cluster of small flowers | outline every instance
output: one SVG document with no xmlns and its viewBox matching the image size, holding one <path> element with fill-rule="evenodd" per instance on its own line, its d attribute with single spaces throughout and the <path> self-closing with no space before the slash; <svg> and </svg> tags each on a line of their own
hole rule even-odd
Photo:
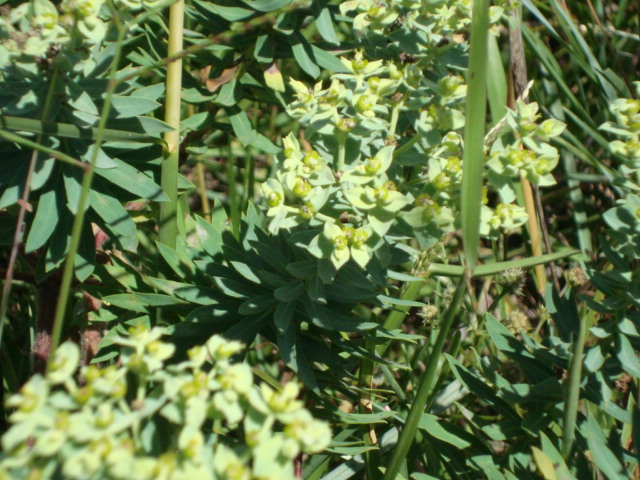
<svg viewBox="0 0 640 480">
<path fill-rule="evenodd" d="M 174 352 L 175 345 L 161 341 L 163 329 L 140 326 L 131 329 L 129 336 L 116 340 L 124 348 L 120 360 L 121 365 L 102 368 L 92 365 L 82 368 L 81 384 L 74 379 L 80 357 L 78 346 L 69 342 L 60 346 L 46 376 L 35 375 L 7 402 L 12 426 L 2 438 L 2 446 L 6 455 L 0 462 L 0 479 L 17 478 L 44 479 L 62 476 L 70 479 L 93 478 L 116 479 L 182 479 L 186 478 L 247 480 L 256 479 L 295 479 L 293 459 L 302 452 L 315 453 L 325 449 L 332 438 L 328 424 L 314 419 L 298 399 L 299 385 L 289 382 L 279 392 L 265 385 L 255 386 L 249 365 L 231 362 L 231 357 L 243 350 L 242 344 L 213 335 L 204 346 L 197 346 L 188 351 L 188 359 L 178 364 L 165 364 Z M 222 443 L 222 436 L 237 439 L 232 443 Z"/>
<path fill-rule="evenodd" d="M 621 98 L 614 101 L 610 106 L 610 110 L 617 121 L 604 123 L 600 128 L 621 138 L 610 142 L 610 150 L 624 162 L 619 168 L 620 176 L 615 181 L 620 187 L 623 194 L 616 207 L 604 213 L 604 218 L 611 228 L 610 234 L 615 237 L 618 244 L 617 248 L 623 253 L 633 258 L 640 255 L 640 193 L 640 99 Z M 634 82 L 634 87 L 640 98 L 640 82 Z"/>
<path fill-rule="evenodd" d="M 334 74 L 326 89 L 321 81 L 310 87 L 294 79 L 289 84 L 295 95 L 286 112 L 304 126 L 306 140 L 301 144 L 292 133 L 284 141 L 284 151 L 273 178 L 267 179 L 262 188 L 268 206 L 269 228 L 272 233 L 301 227 L 322 231 L 304 245 L 313 256 L 329 260 L 337 270 L 350 260 L 364 268 L 382 245 L 399 232 L 390 230 L 399 223 L 407 224 L 420 234 L 425 247 L 456 227 L 462 174 L 463 141 L 460 132 L 465 122 L 463 111 L 467 87 L 460 75 L 445 74 L 434 80 L 425 74 L 423 60 L 399 61 L 368 60 L 363 50 L 355 50 L 351 58 L 340 57 L 344 71 Z M 554 183 L 550 172 L 557 162 L 557 151 L 545 142 L 562 131 L 561 123 L 551 119 L 537 126 L 537 105 L 519 104 L 515 112 L 510 112 L 507 122 L 520 137 L 499 156 L 496 152 L 494 174 L 505 177 L 500 195 L 502 203 L 493 209 L 485 205 L 482 211 L 482 233 L 488 237 L 522 226 L 528 217 L 516 204 L 510 178 L 522 172 L 536 184 L 547 185 Z M 355 0 L 341 4 L 342 13 L 355 12 L 354 25 L 376 33 L 405 29 L 408 33 L 419 32 L 425 46 L 432 36 L 453 35 L 470 15 L 470 1 L 460 1 L 446 7 L 439 3 L 424 8 L 437 10 L 436 26 L 409 22 L 411 2 L 372 2 L 368 0 Z M 408 133 L 416 137 L 396 150 L 399 137 Z M 500 5 L 492 10 L 492 21 L 497 21 L 505 10 Z M 403 166 L 420 166 L 414 170 L 409 182 Z M 505 162 L 500 159 L 519 156 L 517 161 Z M 415 9 L 424 21 L 422 9 Z M 434 49 L 427 58 L 437 56 Z"/>
<path fill-rule="evenodd" d="M 617 122 L 605 124 L 604 129 L 612 132 L 623 138 L 623 140 L 615 140 L 610 143 L 611 150 L 626 160 L 627 166 L 636 171 L 640 170 L 640 100 L 636 98 L 634 99 L 625 98 L 615 100 L 610 107 L 611 112 L 615 115 Z M 635 82 L 634 86 L 640 97 L 640 82 Z"/>
<path fill-rule="evenodd" d="M 28 69 L 28 65 L 34 64 L 35 59 L 42 58 L 53 48 L 64 51 L 67 46 L 76 52 L 80 46 L 89 47 L 102 41 L 107 33 L 107 21 L 110 16 L 104 7 L 104 0 L 64 0 L 60 3 L 55 4 L 48 0 L 33 0 L 22 4 L 11 10 L 0 21 L 0 69 L 18 62 L 24 65 L 23 69 Z M 158 4 L 160 0 L 117 0 L 116 5 L 120 11 L 134 11 L 143 7 L 149 8 Z"/>
<path fill-rule="evenodd" d="M 555 119 L 548 119 L 539 124 L 538 103 L 527 103 L 517 100 L 515 110 L 508 110 L 506 124 L 515 135 L 515 141 L 505 146 L 500 141 L 493 144 L 488 163 L 490 177 L 493 185 L 497 186 L 501 202 L 493 209 L 483 204 L 482 209 L 481 233 L 494 239 L 501 230 L 510 230 L 521 226 L 529 219 L 523 207 L 513 204 L 516 197 L 515 183 L 526 177 L 533 185 L 542 186 L 554 185 L 556 181 L 551 173 L 558 163 L 559 155 L 557 149 L 548 143 L 553 138 L 561 134 L 565 128 L 565 124 Z"/>
<path fill-rule="evenodd" d="M 330 87 L 323 90 L 320 82 L 311 90 L 302 83 L 294 80 L 290 83 L 295 93 L 295 98 L 288 108 L 289 115 L 312 127 L 314 132 L 337 141 L 336 149 L 330 153 L 327 145 L 320 142 L 316 147 L 303 149 L 297 139 L 291 134 L 284 141 L 284 154 L 275 178 L 270 179 L 262 186 L 269 208 L 267 215 L 271 218 L 270 230 L 289 229 L 306 222 L 310 228 L 322 227 L 322 231 L 308 245 L 309 251 L 317 257 L 330 259 L 337 270 L 351 259 L 364 268 L 370 260 L 377 245 L 391 227 L 396 216 L 412 199 L 411 195 L 400 192 L 393 178 L 388 171 L 392 163 L 394 146 L 375 141 L 390 132 L 387 117 L 394 104 L 389 97 L 407 83 L 409 68 L 402 72 L 392 63 L 384 65 L 382 61 L 368 62 L 361 51 L 357 51 L 352 59 L 340 58 L 348 73 L 335 75 Z M 365 138 L 370 140 L 363 152 L 346 151 L 348 138 Z M 347 214 L 342 219 L 338 219 L 340 214 Z"/>
<path fill-rule="evenodd" d="M 370 30 L 374 32 L 383 33 L 385 29 L 397 21 L 422 23 L 432 36 L 439 36 L 458 32 L 468 27 L 471 20 L 472 0 L 460 0 L 445 2 L 422 2 L 414 0 L 402 0 L 398 1 L 384 0 L 349 0 L 340 4 L 340 9 L 343 14 L 354 10 L 357 14 L 352 22 L 355 30 Z M 493 23 L 497 21 L 506 9 L 516 8 L 510 4 L 515 2 L 499 1 L 494 5 L 490 7 L 490 16 Z"/>
</svg>

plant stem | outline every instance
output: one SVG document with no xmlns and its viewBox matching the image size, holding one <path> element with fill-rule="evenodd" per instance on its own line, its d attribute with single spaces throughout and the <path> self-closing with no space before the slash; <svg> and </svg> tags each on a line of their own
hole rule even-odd
<svg viewBox="0 0 640 480">
<path fill-rule="evenodd" d="M 531 243 L 532 255 L 537 256 L 542 255 L 542 244 L 537 217 L 537 213 L 531 185 L 526 177 L 522 174 L 521 179 L 522 190 L 525 202 L 525 206 L 528 216 L 528 230 Z M 544 265 L 538 265 L 534 268 L 536 283 L 539 293 L 544 294 L 546 287 L 546 278 Z"/>
<path fill-rule="evenodd" d="M 395 132 L 397 124 L 399 118 L 399 114 L 404 104 L 402 100 L 394 103 L 392 109 L 389 130 L 387 134 L 387 138 L 391 140 L 395 140 Z"/>
<path fill-rule="evenodd" d="M 43 135 L 41 133 L 37 138 L 36 142 L 31 142 L 33 150 L 29 166 L 25 180 L 24 188 L 12 243 L 9 260 L 6 271 L 5 280 L 2 290 L 0 302 L 0 350 L 2 347 L 2 340 L 5 321 L 8 308 L 9 297 L 13 280 L 14 270 L 17 259 L 21 235 L 22 233 L 24 220 L 31 190 L 30 189 L 31 180 L 37 163 L 39 149 L 35 148 L 42 140 Z M 41 121 L 46 121 L 49 115 L 58 77 L 58 69 L 54 67 L 51 78 L 46 98 L 41 117 Z"/>
<path fill-rule="evenodd" d="M 568 383 L 566 392 L 564 413 L 563 420 L 562 444 L 561 453 L 566 460 L 571 452 L 575 435 L 576 422 L 579 404 L 580 387 L 582 374 L 583 355 L 587 332 L 586 319 L 581 317 L 578 333 L 574 341 L 568 376 Z"/>
<path fill-rule="evenodd" d="M 64 123 L 17 117 L 2 115 L 0 113 L 0 127 L 7 130 L 36 133 L 42 135 L 46 135 L 87 140 L 95 140 L 97 137 L 98 128 L 94 127 L 85 129 L 76 125 Z M 116 142 L 151 143 L 164 145 L 164 140 L 160 138 L 149 135 L 139 133 L 109 129 L 102 129 L 102 141 Z"/>
<path fill-rule="evenodd" d="M 205 176 L 205 169 L 204 164 L 199 157 L 196 157 L 196 165 L 197 185 L 198 191 L 201 201 L 201 205 L 203 216 L 208 222 L 211 222 L 211 211 L 206 189 Z M 191 116 L 195 114 L 195 106 L 192 104 L 187 105 L 188 115 Z"/>
<path fill-rule="evenodd" d="M 361 362 L 359 377 L 359 382 L 361 390 L 358 408 L 360 414 L 369 414 L 373 413 L 372 404 L 372 397 L 370 391 L 372 384 L 374 367 L 374 363 L 372 359 L 364 358 Z M 369 451 L 365 453 L 365 460 L 368 480 L 377 480 L 380 476 L 379 465 L 380 467 L 378 451 Z M 373 424 L 365 424 L 363 427 L 363 441 L 366 446 L 375 446 L 378 444 Z M 370 353 L 375 355 L 375 338 L 368 337 L 365 342 L 365 347 Z"/>
<path fill-rule="evenodd" d="M 394 158 L 396 158 L 400 155 L 406 151 L 419 141 L 421 139 L 421 135 L 418 134 L 414 135 L 414 136 L 401 146 L 395 150 L 393 154 Z"/>
<path fill-rule="evenodd" d="M 344 171 L 345 166 L 346 144 L 347 135 L 343 133 L 340 133 L 335 135 L 338 142 L 338 146 L 337 163 L 335 166 L 337 172 L 341 172 Z"/>
<path fill-rule="evenodd" d="M 387 330 L 393 330 L 399 328 L 406 317 L 411 308 L 408 306 L 398 305 L 391 311 L 389 313 L 382 327 Z M 418 297 L 420 290 L 423 285 L 423 282 L 414 281 L 406 283 L 404 288 L 399 298 L 403 300 L 415 301 Z M 377 353 L 382 356 L 390 344 L 390 340 L 387 342 L 377 346 Z"/>
<path fill-rule="evenodd" d="M 54 319 L 51 340 L 51 345 L 48 357 L 47 368 L 50 368 L 56 350 L 59 344 L 67 305 L 70 295 L 70 291 L 74 270 L 74 260 L 77 253 L 85 217 L 86 208 L 96 164 L 103 138 L 103 133 L 110 111 L 113 93 L 116 87 L 115 76 L 121 56 L 122 46 L 126 30 L 118 21 L 118 16 L 114 15 L 115 22 L 118 29 L 118 36 L 108 78 L 110 78 L 102 111 L 96 133 L 95 144 L 89 165 L 84 174 L 77 209 L 72 228 L 70 245 L 65 262 Z"/>
<path fill-rule="evenodd" d="M 488 19 L 489 0 L 476 0 L 473 4 L 470 43 L 470 60 L 467 81 L 468 85 L 466 103 L 466 118 L 464 136 L 462 191 L 461 205 L 462 233 L 466 264 L 471 274 L 477 264 L 478 254 L 479 233 L 484 161 L 484 141 L 486 117 L 487 62 L 489 17 Z"/>
<path fill-rule="evenodd" d="M 236 182 L 235 159 L 232 155 L 231 143 L 229 145 L 226 169 L 226 174 L 228 187 L 230 219 L 233 233 L 236 238 L 239 238 L 240 228 L 241 200 L 239 197 L 236 186 Z"/>
<path fill-rule="evenodd" d="M 44 146 L 38 143 L 39 140 L 34 142 L 19 135 L 6 131 L 0 130 L 0 137 L 4 138 L 5 140 L 19 144 L 31 149 L 47 154 L 56 159 L 63 162 L 86 170 L 87 164 L 81 162 L 63 153 Z"/>
<path fill-rule="evenodd" d="M 458 285 L 451 303 L 442 320 L 440 330 L 428 361 L 427 367 L 419 379 L 416 394 L 403 429 L 400 434 L 398 442 L 393 452 L 392 457 L 385 472 L 384 480 L 395 480 L 398 472 L 407 455 L 417 431 L 419 421 L 436 380 L 439 361 L 443 353 L 443 347 L 455 318 L 466 288 L 466 282 L 460 281 Z"/>
<path fill-rule="evenodd" d="M 177 213 L 178 207 L 178 178 L 179 160 L 182 71 L 182 58 L 180 57 L 167 65 L 165 112 L 165 122 L 174 129 L 164 134 L 166 145 L 161 171 L 161 187 L 167 198 L 166 202 L 161 203 L 160 210 L 159 241 L 168 246 L 175 249 L 178 235 Z M 182 50 L 183 40 L 184 10 L 184 0 L 179 0 L 171 5 L 169 15 L 168 57 L 174 55 Z"/>
<path fill-rule="evenodd" d="M 516 96 L 523 97 L 527 82 L 527 73 L 522 34 L 520 13 L 517 9 L 512 12 L 514 19 L 509 31 L 510 70 L 511 74 L 510 81 L 511 87 L 508 103 L 510 108 L 516 109 Z M 526 210 L 528 217 L 527 224 L 533 257 L 542 254 L 542 244 L 535 200 L 531 185 L 525 175 L 521 175 L 520 180 Z M 546 289 L 546 278 L 544 266 L 539 265 L 534 268 L 536 285 L 539 291 L 543 296 Z M 526 102 L 526 97 L 521 100 Z"/>
</svg>

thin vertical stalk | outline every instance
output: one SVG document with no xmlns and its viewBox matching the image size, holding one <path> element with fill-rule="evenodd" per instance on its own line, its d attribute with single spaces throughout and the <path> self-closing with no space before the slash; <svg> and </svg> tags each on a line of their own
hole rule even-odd
<svg viewBox="0 0 640 480">
<path fill-rule="evenodd" d="M 235 165 L 235 159 L 232 153 L 232 148 L 231 143 L 229 144 L 226 170 L 226 174 L 228 187 L 230 220 L 231 220 L 232 231 L 235 237 L 238 238 L 240 230 L 241 203 L 237 190 L 237 184 Z"/>
<path fill-rule="evenodd" d="M 437 379 L 438 366 L 443 353 L 444 344 L 455 319 L 466 288 L 466 282 L 460 281 L 458 285 L 451 303 L 442 320 L 440 330 L 428 361 L 427 367 L 419 379 L 416 394 L 406 421 L 384 475 L 384 480 L 395 480 L 397 474 L 407 455 L 417 431 L 419 420 L 424 412 L 425 406 Z"/>
<path fill-rule="evenodd" d="M 198 191 L 201 201 L 203 217 L 209 222 L 211 222 L 211 210 L 207 194 L 205 179 L 205 168 L 203 162 L 197 157 L 196 164 L 196 169 L 197 185 Z M 188 115 L 191 116 L 195 114 L 195 105 L 189 104 L 187 108 L 188 110 Z"/>
<path fill-rule="evenodd" d="M 111 64 L 108 78 L 110 78 L 103 107 L 97 128 L 94 149 L 89 164 L 84 173 L 78 205 L 72 228 L 70 245 L 65 262 L 61 281 L 58 301 L 56 307 L 52 331 L 50 352 L 48 356 L 47 369 L 51 366 L 57 348 L 59 344 L 67 305 L 70 295 L 70 290 L 74 272 L 74 260 L 77 253 L 85 217 L 86 208 L 99 151 L 103 140 L 105 128 L 111 107 L 113 93 L 117 85 L 116 74 L 120 59 L 122 47 L 126 30 L 120 23 L 117 14 L 113 16 L 118 30 L 118 35 L 114 57 Z"/>
<path fill-rule="evenodd" d="M 161 171 L 161 187 L 167 197 L 167 201 L 160 204 L 159 242 L 175 249 L 178 235 L 178 224 L 177 220 L 178 204 L 178 175 L 179 163 L 182 69 L 182 56 L 167 65 L 165 112 L 165 122 L 174 129 L 165 133 L 164 138 L 166 145 Z M 179 0 L 171 5 L 169 15 L 169 27 L 168 54 L 170 58 L 180 53 L 183 46 L 184 0 Z"/>
<path fill-rule="evenodd" d="M 244 172 L 243 185 L 244 195 L 242 201 L 242 211 L 246 212 L 249 202 L 253 200 L 255 184 L 255 164 L 256 152 L 254 148 L 250 146 L 246 151 L 244 166 Z M 258 114 L 260 107 L 259 103 L 255 102 L 253 106 L 252 125 L 255 130 L 258 130 Z"/>
<path fill-rule="evenodd" d="M 476 0 L 473 4 L 470 43 L 470 61 L 467 79 L 466 116 L 464 135 L 463 169 L 461 206 L 462 232 L 466 266 L 471 275 L 477 263 L 478 255 L 480 216 L 484 160 L 484 142 L 486 115 L 487 81 L 487 67 L 489 16 L 489 0 Z"/>
<path fill-rule="evenodd" d="M 436 399 L 439 390 L 443 382 L 447 380 L 450 370 L 450 366 L 448 362 L 444 362 L 437 382 L 426 402 L 425 411 L 431 410 L 432 406 Z M 462 335 L 459 329 L 455 331 L 453 338 L 450 343 L 449 350 L 449 355 L 455 358 L 458 354 L 462 340 Z"/>
<path fill-rule="evenodd" d="M 521 19 L 519 9 L 515 9 L 512 14 L 512 21 L 509 28 L 510 78 L 510 92 L 508 103 L 511 109 L 516 109 L 516 96 L 521 97 L 522 101 L 526 101 L 525 91 L 528 80 L 521 25 Z M 542 255 L 542 243 L 535 199 L 532 187 L 525 175 L 521 175 L 520 181 L 525 205 L 525 209 L 528 215 L 528 230 L 533 256 Z M 536 285 L 543 296 L 546 288 L 546 277 L 543 265 L 538 265 L 534 268 Z"/>
<path fill-rule="evenodd" d="M 253 200 L 254 196 L 255 182 L 255 155 L 250 154 L 254 152 L 250 152 L 249 158 L 245 165 L 245 197 L 243 209 L 245 210 L 248 208 L 249 202 Z"/>
<path fill-rule="evenodd" d="M 362 358 L 359 375 L 359 382 L 361 390 L 358 408 L 360 414 L 369 414 L 373 413 L 372 404 L 372 397 L 370 390 L 372 387 L 374 367 L 374 361 L 369 358 Z M 365 462 L 368 480 L 376 480 L 381 477 L 379 469 L 380 464 L 378 452 L 374 451 L 365 452 Z M 368 446 L 375 446 L 377 442 L 374 426 L 373 424 L 365 424 L 362 431 L 363 443 Z M 365 342 L 365 347 L 369 353 L 374 354 L 376 345 L 375 338 L 367 338 Z"/>
<path fill-rule="evenodd" d="M 525 208 L 528 215 L 528 229 L 532 252 L 533 256 L 538 256 L 542 255 L 542 243 L 538 221 L 536 206 L 531 185 L 525 175 L 521 175 L 521 183 L 525 204 Z M 544 265 L 541 264 L 534 267 L 536 284 L 539 292 L 544 295 L 546 288 L 546 277 Z"/>
<path fill-rule="evenodd" d="M 196 164 L 196 171 L 197 175 L 198 189 L 201 200 L 202 207 L 202 212 L 205 219 L 209 222 L 211 222 L 211 210 L 209 202 L 205 180 L 205 169 L 203 164 L 199 159 Z"/>
<path fill-rule="evenodd" d="M 2 349 L 2 344 L 3 332 L 8 306 L 9 297 L 13 280 L 15 265 L 17 258 L 24 220 L 31 190 L 30 189 L 31 180 L 35 169 L 39 153 L 39 149 L 35 146 L 42 142 L 42 134 L 39 134 L 33 147 L 32 145 L 33 150 L 25 181 L 23 193 L 13 238 L 11 250 L 0 301 L 0 349 Z M 57 78 L 59 74 L 57 68 L 54 68 L 51 78 L 41 117 L 41 121 L 45 122 L 48 118 L 57 82 Z"/>
<path fill-rule="evenodd" d="M 574 341 L 568 376 L 568 383 L 566 393 L 562 429 L 562 435 L 561 452 L 563 457 L 567 459 L 571 452 L 574 440 L 579 401 L 580 387 L 582 376 L 583 355 L 587 332 L 586 319 L 580 317 L 579 331 Z"/>
<path fill-rule="evenodd" d="M 344 171 L 345 165 L 346 145 L 347 135 L 341 132 L 335 135 L 338 142 L 338 149 L 336 169 L 339 173 L 340 172 Z"/>
</svg>

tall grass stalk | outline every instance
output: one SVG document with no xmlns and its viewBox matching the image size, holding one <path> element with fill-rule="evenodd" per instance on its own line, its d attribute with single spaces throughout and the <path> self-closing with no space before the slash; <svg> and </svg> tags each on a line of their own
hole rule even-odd
<svg viewBox="0 0 640 480">
<path fill-rule="evenodd" d="M 47 369 L 51 368 L 53 358 L 59 344 L 71 287 L 75 267 L 74 262 L 78 249 L 84 222 L 86 207 L 90 192 L 96 164 L 106 125 L 111 107 L 112 97 L 117 86 L 117 81 L 115 77 L 121 57 L 122 46 L 126 32 L 126 27 L 120 23 L 118 15 L 114 13 L 114 22 L 118 32 L 115 51 L 108 78 L 110 78 L 101 115 L 98 124 L 93 152 L 89 164 L 84 173 L 79 200 L 77 206 L 77 210 L 72 227 L 70 244 L 63 271 L 53 324 L 50 350 L 48 356 Z"/>
<path fill-rule="evenodd" d="M 587 319 L 582 316 L 576 337 L 574 340 L 572 351 L 568 376 L 568 383 L 565 398 L 565 405 L 563 418 L 561 452 L 563 457 L 567 460 L 571 452 L 575 436 L 576 423 L 579 404 L 580 386 L 582 378 L 583 355 L 587 332 Z M 570 299 L 573 301 L 573 294 Z"/>
<path fill-rule="evenodd" d="M 371 389 L 373 384 L 374 362 L 371 358 L 362 358 L 359 375 L 359 382 L 361 390 L 358 408 L 360 414 L 373 414 Z M 381 476 L 379 469 L 380 464 L 378 451 L 369 451 L 364 454 L 368 480 L 378 480 Z M 377 446 L 377 440 L 373 424 L 364 424 L 362 430 L 362 436 L 364 445 L 371 446 Z M 365 346 L 368 352 L 375 356 L 375 351 L 376 345 L 375 338 L 367 338 Z"/>
<path fill-rule="evenodd" d="M 37 139 L 37 141 L 33 141 L 7 131 L 0 130 L 0 137 L 6 140 L 48 155 L 55 159 L 67 164 L 84 169 L 86 169 L 86 164 L 83 163 L 59 151 L 49 148 L 38 143 L 42 139 Z"/>
<path fill-rule="evenodd" d="M 470 275 L 477 265 L 478 255 L 479 232 L 484 161 L 484 144 L 487 90 L 487 67 L 489 18 L 488 14 L 489 0 L 476 0 L 473 5 L 470 44 L 470 62 L 467 77 L 466 118 L 464 133 L 463 171 L 462 186 L 461 212 L 462 222 L 462 232 L 466 266 Z"/>
<path fill-rule="evenodd" d="M 159 231 L 159 238 L 160 242 L 174 249 L 178 235 L 177 213 L 178 209 L 178 181 L 181 109 L 182 67 L 182 57 L 178 57 L 167 66 L 165 110 L 165 122 L 174 129 L 164 134 L 166 145 L 161 171 L 161 187 L 168 200 L 160 204 Z M 179 0 L 171 5 L 169 15 L 168 57 L 172 57 L 182 51 L 183 41 L 184 15 L 184 0 Z"/>
</svg>

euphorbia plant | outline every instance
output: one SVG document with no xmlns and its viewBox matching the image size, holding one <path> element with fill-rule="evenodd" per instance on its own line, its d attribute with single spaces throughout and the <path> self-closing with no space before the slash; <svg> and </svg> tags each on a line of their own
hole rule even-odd
<svg viewBox="0 0 640 480">
<path fill-rule="evenodd" d="M 314 419 L 297 398 L 301 390 L 294 381 L 277 390 L 265 384 L 255 386 L 251 369 L 247 364 L 233 362 L 232 357 L 243 351 L 243 344 L 215 336 L 188 351 L 188 359 L 178 363 L 167 363 L 175 351 L 174 345 L 162 341 L 164 330 L 139 324 L 114 341 L 123 349 L 119 365 L 78 367 L 80 358 L 79 346 L 69 342 L 59 347 L 47 375 L 35 375 L 15 394 L 7 399 L 7 406 L 13 410 L 9 418 L 12 425 L 1 441 L 5 455 L 0 461 L 0 478 L 128 479 L 133 477 L 141 479 L 248 479 L 252 478 L 295 479 L 294 459 L 302 453 L 322 452 L 330 443 L 331 432 L 327 424 Z"/>
</svg>

